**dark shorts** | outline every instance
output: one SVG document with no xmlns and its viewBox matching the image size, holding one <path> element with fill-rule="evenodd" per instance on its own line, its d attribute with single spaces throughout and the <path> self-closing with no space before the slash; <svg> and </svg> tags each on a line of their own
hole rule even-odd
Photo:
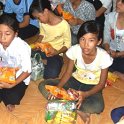
<svg viewBox="0 0 124 124">
<path fill-rule="evenodd" d="M 20 102 L 25 93 L 26 88 L 27 90 L 27 84 L 26 86 L 24 82 L 21 83 L 12 88 L 8 89 L 4 88 L 5 89 L 0 89 L 0 101 L 3 101 L 5 105 L 12 104 L 12 105 L 16 105 L 20 104 Z"/>
<path fill-rule="evenodd" d="M 115 58 L 113 62 L 113 63 L 109 68 L 110 71 L 117 71 L 123 73 L 124 73 L 124 58 Z"/>
<path fill-rule="evenodd" d="M 96 113 L 98 114 L 102 112 L 104 108 L 104 102 L 102 94 L 102 91 L 99 92 L 93 95 L 88 97 L 83 101 L 81 106 L 79 110 L 83 112 L 89 113 L 93 114 L 91 113 Z M 67 83 L 65 84 L 63 88 L 67 90 L 67 89 L 72 88 L 76 90 L 85 91 L 87 91 L 93 88 L 95 86 L 93 85 L 88 85 L 81 83 L 72 77 L 71 77 Z M 45 88 L 45 85 L 57 85 L 59 82 L 59 80 L 55 79 L 57 80 L 53 80 L 49 79 L 50 80 L 46 80 L 40 83 L 39 85 L 39 89 L 40 91 L 47 100 L 49 93 Z"/>
</svg>

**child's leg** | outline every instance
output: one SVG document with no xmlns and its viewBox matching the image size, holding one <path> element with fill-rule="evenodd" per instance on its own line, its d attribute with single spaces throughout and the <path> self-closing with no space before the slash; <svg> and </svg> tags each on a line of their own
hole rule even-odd
<svg viewBox="0 0 124 124">
<path fill-rule="evenodd" d="M 84 122 L 86 124 L 90 124 L 90 114 L 88 113 L 80 112 L 82 111 L 77 111 L 77 113 L 81 118 Z"/>
<path fill-rule="evenodd" d="M 94 113 L 98 114 L 102 112 L 104 108 L 104 104 L 103 97 L 101 93 L 97 93 L 89 97 L 85 98 L 85 100 L 83 101 L 81 106 L 79 110 L 78 109 L 78 113 L 81 117 L 85 123 L 85 124 L 89 124 L 90 122 L 90 114 L 96 114 Z"/>
<path fill-rule="evenodd" d="M 38 87 L 43 96 L 47 99 L 49 95 L 49 92 L 45 89 L 45 85 L 51 85 L 55 86 L 58 85 L 58 84 L 60 80 L 58 79 L 47 79 L 49 80 L 45 80 L 40 83 Z M 79 82 L 75 83 L 76 80 L 72 77 L 73 78 L 70 78 L 68 82 L 62 87 L 66 90 L 70 88 L 74 88 L 72 89 L 76 88 L 74 89 L 79 89 L 78 83 Z"/>
<path fill-rule="evenodd" d="M 2 99 L 4 103 L 7 107 L 8 110 L 11 111 L 14 109 L 14 105 L 19 105 L 21 100 L 25 93 L 26 88 L 27 90 L 27 84 L 26 86 L 24 82 L 21 82 L 21 83 L 10 89 L 1 89 L 3 90 Z"/>
<path fill-rule="evenodd" d="M 47 99 L 49 95 L 49 92 L 46 90 L 45 85 L 51 85 L 56 86 L 59 82 L 59 80 L 57 79 L 47 79 L 49 80 L 45 80 L 40 83 L 38 87 L 43 96 Z"/>
<path fill-rule="evenodd" d="M 47 64 L 45 66 L 44 70 L 44 74 L 43 78 L 45 79 L 49 79 L 52 78 L 53 79 L 58 78 L 59 74 L 60 74 L 63 63 L 63 58 L 62 57 L 57 55 L 58 56 L 48 57 L 47 58 Z"/>
</svg>

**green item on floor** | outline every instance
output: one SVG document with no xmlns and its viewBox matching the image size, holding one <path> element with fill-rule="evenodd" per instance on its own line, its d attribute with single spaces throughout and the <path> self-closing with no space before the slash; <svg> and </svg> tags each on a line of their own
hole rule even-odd
<svg viewBox="0 0 124 124">
<path fill-rule="evenodd" d="M 76 124 L 77 113 L 76 112 L 76 105 L 75 101 L 61 100 L 52 100 L 48 101 L 46 109 L 46 114 L 45 119 L 48 124 Z"/>
</svg>

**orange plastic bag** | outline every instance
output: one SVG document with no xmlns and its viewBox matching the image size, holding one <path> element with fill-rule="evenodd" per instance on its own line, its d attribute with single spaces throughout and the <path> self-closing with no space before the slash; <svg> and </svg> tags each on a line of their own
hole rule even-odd
<svg viewBox="0 0 124 124">
<path fill-rule="evenodd" d="M 34 49 L 39 48 L 44 52 L 45 52 L 46 55 L 50 54 L 52 48 L 51 44 L 50 44 L 47 42 L 42 42 L 44 43 L 40 42 L 36 42 L 36 43 L 30 45 L 31 48 Z"/>
<path fill-rule="evenodd" d="M 46 85 L 45 88 L 52 94 L 56 97 L 64 100 L 76 100 L 76 97 L 78 97 L 77 95 L 75 98 L 75 95 L 69 93 L 63 88 L 59 88 L 56 86 Z M 69 92 L 71 92 L 70 90 Z"/>
<path fill-rule="evenodd" d="M 68 21 L 74 18 L 72 14 L 68 12 L 64 11 L 62 13 L 63 18 Z"/>
<path fill-rule="evenodd" d="M 15 83 L 16 77 L 16 72 L 18 69 L 17 68 L 7 67 L 0 67 L 0 82 L 10 83 L 11 84 Z"/>
<path fill-rule="evenodd" d="M 59 6 L 58 4 L 57 9 L 58 13 L 63 16 L 64 19 L 68 21 L 74 18 L 74 16 L 69 12 L 63 10 L 60 4 Z"/>
</svg>

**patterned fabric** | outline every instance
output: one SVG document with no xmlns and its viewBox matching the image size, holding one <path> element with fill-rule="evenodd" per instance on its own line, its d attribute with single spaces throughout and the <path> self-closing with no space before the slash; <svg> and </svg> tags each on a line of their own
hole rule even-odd
<svg viewBox="0 0 124 124">
<path fill-rule="evenodd" d="M 77 18 L 79 18 L 84 21 L 93 20 L 95 20 L 96 16 L 96 14 L 94 6 L 90 3 L 86 1 L 82 0 L 80 4 L 76 10 L 74 10 L 70 1 L 71 0 L 66 0 L 66 1 L 63 7 L 64 10 L 69 12 L 75 16 Z M 81 25 L 76 25 L 78 26 L 71 26 L 71 28 L 74 34 L 77 34 L 79 29 Z"/>
</svg>

